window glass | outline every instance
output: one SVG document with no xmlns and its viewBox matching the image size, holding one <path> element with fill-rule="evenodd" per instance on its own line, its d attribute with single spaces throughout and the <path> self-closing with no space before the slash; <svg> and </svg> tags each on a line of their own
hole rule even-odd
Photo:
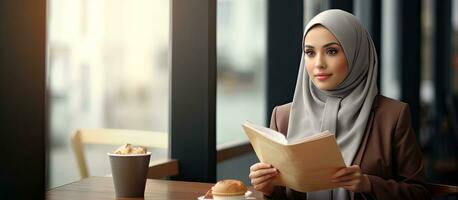
<svg viewBox="0 0 458 200">
<path fill-rule="evenodd" d="M 247 141 L 246 137 L 242 130 L 241 125 L 245 120 L 249 120 L 255 123 L 264 124 L 265 120 L 265 116 L 266 94 L 265 89 L 266 49 L 266 20 L 267 16 L 266 9 L 267 1 L 263 0 L 252 0 L 248 1 L 230 0 L 218 0 L 217 3 L 217 111 L 217 140 L 218 148 L 225 144 L 243 141 Z"/>
<path fill-rule="evenodd" d="M 47 76 L 49 133 L 49 187 L 54 187 L 80 179 L 70 141 L 70 136 L 78 128 L 105 128 L 128 129 L 167 132 L 168 126 L 168 114 L 169 72 L 168 66 L 169 36 L 169 0 L 164 0 L 49 0 L 48 5 L 48 47 Z M 90 175 L 106 175 L 111 172 L 106 154 L 117 147 L 87 145 L 85 149 Z M 153 160 L 167 157 L 167 149 L 156 150 Z"/>
</svg>

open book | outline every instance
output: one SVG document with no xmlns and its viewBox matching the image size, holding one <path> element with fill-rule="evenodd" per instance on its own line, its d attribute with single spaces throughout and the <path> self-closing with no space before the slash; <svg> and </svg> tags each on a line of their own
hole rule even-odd
<svg viewBox="0 0 458 200">
<path fill-rule="evenodd" d="M 307 192 L 340 187 L 331 182 L 332 175 L 340 169 L 346 166 L 343 159 L 339 148 L 336 142 L 335 135 L 328 131 L 320 133 L 294 141 L 288 141 L 283 134 L 268 128 L 248 122 L 246 122 L 242 125 L 252 145 L 258 158 L 261 162 L 271 164 L 280 171 L 279 175 L 273 181 L 274 184 L 288 187 L 294 190 L 302 192 Z"/>
</svg>

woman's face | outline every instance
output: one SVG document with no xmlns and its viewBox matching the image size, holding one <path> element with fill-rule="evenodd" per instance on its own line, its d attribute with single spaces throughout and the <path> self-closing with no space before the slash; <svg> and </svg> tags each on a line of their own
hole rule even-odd
<svg viewBox="0 0 458 200">
<path fill-rule="evenodd" d="M 345 79 L 349 72 L 347 61 L 343 49 L 338 41 L 331 32 L 327 30 L 324 26 L 318 25 L 309 30 L 304 40 L 304 54 L 306 68 L 309 76 L 315 86 L 322 90 L 330 90 L 334 89 Z"/>
</svg>

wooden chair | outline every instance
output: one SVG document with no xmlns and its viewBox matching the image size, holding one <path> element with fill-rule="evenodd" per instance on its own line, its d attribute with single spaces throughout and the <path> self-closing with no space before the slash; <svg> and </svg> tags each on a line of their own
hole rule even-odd
<svg viewBox="0 0 458 200">
<path fill-rule="evenodd" d="M 89 175 L 84 152 L 84 145 L 89 144 L 121 145 L 127 143 L 129 143 L 135 146 L 140 146 L 156 148 L 168 148 L 168 136 L 166 133 L 156 132 L 114 129 L 78 129 L 72 136 L 71 140 L 73 149 L 76 159 L 81 179 L 88 177 Z M 148 174 L 148 178 L 160 178 L 177 175 L 179 172 L 178 161 L 174 159 L 163 160 L 150 162 Z"/>
<path fill-rule="evenodd" d="M 442 197 L 454 197 L 458 198 L 458 186 L 449 185 L 430 183 L 428 183 L 427 185 L 429 192 L 430 190 L 431 195 L 433 198 Z"/>
</svg>

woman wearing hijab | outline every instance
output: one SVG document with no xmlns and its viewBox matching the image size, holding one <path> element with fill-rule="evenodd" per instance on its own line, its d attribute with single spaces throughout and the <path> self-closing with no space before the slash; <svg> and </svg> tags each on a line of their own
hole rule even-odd
<svg viewBox="0 0 458 200">
<path fill-rule="evenodd" d="M 430 199 L 425 183 L 424 166 L 422 160 L 422 155 L 410 122 L 410 113 L 408 104 L 379 95 L 377 87 L 377 54 L 372 40 L 366 30 L 353 15 L 341 10 L 327 10 L 314 17 L 307 25 L 304 32 L 303 53 L 292 103 L 274 107 L 271 120 L 271 128 L 285 134 L 289 140 L 306 137 L 327 130 L 335 134 L 345 162 L 348 167 L 341 169 L 334 174 L 332 181 L 342 186 L 336 189 L 302 193 L 280 186 L 274 186 L 271 182 L 280 172 L 275 167 L 265 163 L 256 163 L 250 167 L 250 178 L 255 189 L 263 193 L 267 199 L 306 199 L 310 200 L 383 199 Z"/>
</svg>

